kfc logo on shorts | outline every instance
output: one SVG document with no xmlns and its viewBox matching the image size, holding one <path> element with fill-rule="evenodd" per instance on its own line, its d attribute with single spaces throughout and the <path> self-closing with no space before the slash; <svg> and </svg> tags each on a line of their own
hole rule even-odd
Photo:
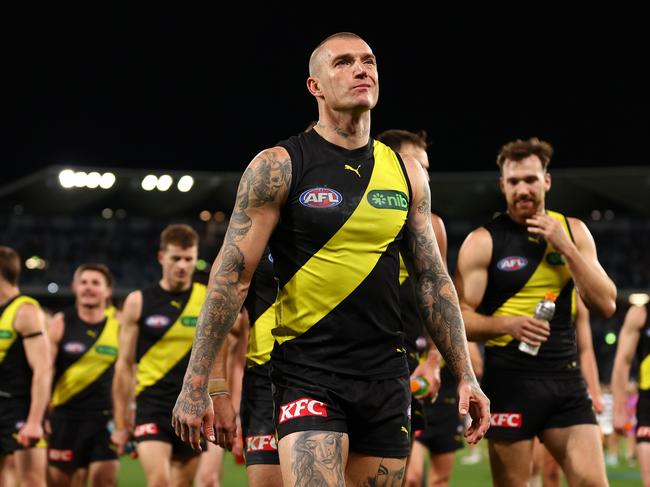
<svg viewBox="0 0 650 487">
<path fill-rule="evenodd" d="M 639 438 L 646 438 L 650 439 L 650 426 L 640 426 L 637 428 L 636 437 Z"/>
<path fill-rule="evenodd" d="M 307 398 L 302 398 L 281 406 L 281 412 L 279 420 L 279 423 L 300 417 L 313 416 L 318 416 L 327 417 L 327 405 L 322 402 Z"/>
<path fill-rule="evenodd" d="M 48 456 L 49 460 L 53 461 L 64 462 L 71 462 L 73 459 L 73 450 L 68 450 L 48 449 Z"/>
<path fill-rule="evenodd" d="M 156 423 L 149 423 L 145 424 L 137 425 L 134 431 L 134 437 L 138 437 L 150 435 L 155 435 L 159 433 L 159 429 Z"/>
<path fill-rule="evenodd" d="M 277 451 L 276 439 L 274 435 L 257 435 L 255 436 L 250 436 L 246 437 L 246 452 L 265 451 Z"/>
<path fill-rule="evenodd" d="M 300 203 L 304 206 L 313 208 L 334 207 L 339 205 L 342 201 L 342 196 L 338 191 L 328 188 L 313 188 L 303 192 L 299 198 Z"/>
<path fill-rule="evenodd" d="M 497 263 L 497 268 L 502 271 L 508 272 L 515 271 L 519 270 L 527 266 L 528 262 L 526 258 L 518 256 L 510 256 L 502 259 Z"/>
<path fill-rule="evenodd" d="M 522 424 L 522 413 L 492 413 L 490 423 L 492 427 L 517 428 L 521 428 Z"/>
</svg>

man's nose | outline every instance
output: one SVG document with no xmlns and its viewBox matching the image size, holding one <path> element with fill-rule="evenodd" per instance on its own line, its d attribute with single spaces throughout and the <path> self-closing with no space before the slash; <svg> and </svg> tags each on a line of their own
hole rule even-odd
<svg viewBox="0 0 650 487">
<path fill-rule="evenodd" d="M 358 77 L 366 77 L 368 73 L 367 72 L 367 68 L 365 64 L 359 60 L 354 63 L 354 75 Z"/>
</svg>

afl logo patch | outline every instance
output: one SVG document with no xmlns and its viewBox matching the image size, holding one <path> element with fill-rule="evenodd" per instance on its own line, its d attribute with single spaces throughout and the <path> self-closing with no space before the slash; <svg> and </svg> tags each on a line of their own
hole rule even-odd
<svg viewBox="0 0 650 487">
<path fill-rule="evenodd" d="M 147 317 L 145 321 L 145 325 L 152 328 L 162 328 L 168 326 L 171 320 L 166 316 L 162 315 L 152 315 Z"/>
<path fill-rule="evenodd" d="M 80 342 L 69 342 L 64 344 L 63 348 L 66 353 L 76 355 L 80 354 L 86 351 L 86 345 Z"/>
<path fill-rule="evenodd" d="M 342 201 L 342 197 L 340 193 L 335 190 L 328 188 L 313 188 L 303 192 L 300 196 L 299 200 L 302 205 L 307 207 L 316 208 L 334 207 L 339 205 Z"/>
<path fill-rule="evenodd" d="M 519 270 L 527 266 L 528 262 L 526 258 L 518 256 L 511 256 L 501 259 L 497 264 L 497 268 L 502 271 L 510 272 Z"/>
</svg>

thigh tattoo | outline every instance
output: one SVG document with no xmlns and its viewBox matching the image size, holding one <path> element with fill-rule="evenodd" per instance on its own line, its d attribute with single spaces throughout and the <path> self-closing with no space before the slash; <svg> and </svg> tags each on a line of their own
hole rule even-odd
<svg viewBox="0 0 650 487">
<path fill-rule="evenodd" d="M 300 487 L 340 486 L 344 484 L 344 471 L 342 445 L 343 434 L 336 432 L 309 431 L 301 433 L 293 446 L 292 472 L 296 477 L 295 486 Z"/>
</svg>

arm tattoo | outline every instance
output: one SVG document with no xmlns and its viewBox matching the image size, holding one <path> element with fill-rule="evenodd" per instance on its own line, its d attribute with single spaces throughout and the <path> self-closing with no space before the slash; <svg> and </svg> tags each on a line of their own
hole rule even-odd
<svg viewBox="0 0 650 487">
<path fill-rule="evenodd" d="M 343 434 L 336 432 L 307 431 L 300 433 L 292 448 L 292 471 L 296 478 L 295 487 L 303 487 L 340 486 L 344 485 L 344 470 L 342 448 L 342 440 Z"/>
<path fill-rule="evenodd" d="M 410 262 L 410 273 L 414 279 L 416 299 L 420 314 L 427 329 L 452 372 L 458 380 L 473 380 L 474 376 L 470 365 L 464 325 L 462 319 L 457 295 L 451 279 L 443 263 L 437 247 L 434 243 L 435 237 L 432 227 L 429 223 L 422 228 L 416 229 L 407 224 L 407 239 L 405 253 L 405 262 Z M 428 186 L 425 182 L 422 199 L 416 203 L 417 214 L 424 214 L 430 220 L 430 198 Z"/>
<path fill-rule="evenodd" d="M 288 158 L 279 160 L 275 151 L 265 151 L 247 168 L 241 179 L 234 208 L 222 247 L 217 258 L 218 264 L 212 269 L 207 295 L 198 319 L 191 355 L 184 381 L 183 388 L 191 400 L 180 404 L 181 409 L 189 413 L 204 407 L 207 396 L 208 380 L 215 358 L 238 314 L 244 297 L 240 287 L 242 276 L 247 267 L 244 254 L 240 247 L 240 242 L 250 231 L 252 223 L 248 210 L 279 201 L 288 190 L 291 177 L 291 164 Z"/>
</svg>

